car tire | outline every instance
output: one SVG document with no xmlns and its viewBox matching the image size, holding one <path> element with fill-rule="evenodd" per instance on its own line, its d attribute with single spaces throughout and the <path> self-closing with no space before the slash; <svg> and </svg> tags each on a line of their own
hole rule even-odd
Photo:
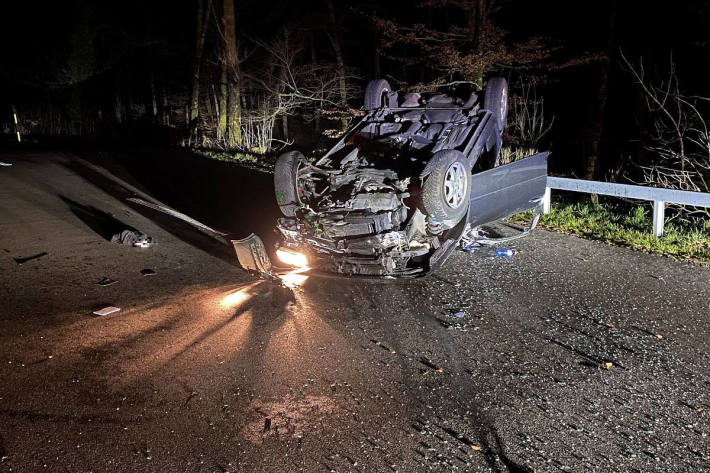
<svg viewBox="0 0 710 473">
<path fill-rule="evenodd" d="M 365 88 L 364 106 L 365 110 L 369 111 L 383 107 L 388 105 L 386 95 L 393 91 L 392 90 L 388 82 L 383 79 L 370 80 Z"/>
<path fill-rule="evenodd" d="M 505 127 L 507 115 L 507 111 L 508 87 L 506 79 L 502 77 L 494 77 L 489 79 L 486 88 L 484 98 L 484 108 L 492 112 L 494 116 L 499 133 L 502 134 Z"/>
<path fill-rule="evenodd" d="M 472 177 L 469 163 L 461 152 L 454 150 L 443 150 L 436 153 L 426 166 L 422 194 L 422 204 L 426 213 L 430 216 L 431 220 L 450 228 L 457 224 L 466 213 L 468 208 Z"/>
<path fill-rule="evenodd" d="M 297 208 L 301 203 L 297 176 L 299 171 L 307 161 L 301 152 L 295 151 L 291 151 L 282 154 L 278 158 L 275 165 L 274 178 L 274 185 L 277 204 L 284 215 L 288 217 L 293 217 Z"/>
</svg>

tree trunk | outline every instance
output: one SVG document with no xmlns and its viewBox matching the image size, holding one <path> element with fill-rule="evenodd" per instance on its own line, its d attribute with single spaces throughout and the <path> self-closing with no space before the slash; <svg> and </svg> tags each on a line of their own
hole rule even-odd
<svg viewBox="0 0 710 473">
<path fill-rule="evenodd" d="M 151 117 L 154 121 L 157 116 L 158 112 L 158 106 L 155 88 L 155 73 L 151 70 L 149 76 L 150 88 L 151 104 L 150 102 L 151 110 Z"/>
<path fill-rule="evenodd" d="M 236 27 L 234 4 L 234 0 L 223 0 L 223 24 L 224 46 L 223 71 L 223 78 L 226 79 L 227 98 L 226 103 L 226 133 L 227 141 L 230 146 L 241 145 L 241 109 L 239 92 L 240 84 L 240 75 L 237 52 Z"/>
<path fill-rule="evenodd" d="M 220 79 L 220 88 L 219 101 L 217 105 L 218 121 L 218 139 L 223 141 L 226 137 L 227 129 L 227 88 L 228 90 L 227 81 L 227 71 L 223 63 Z"/>
<path fill-rule="evenodd" d="M 114 104 L 115 120 L 117 124 L 121 124 L 123 119 L 122 106 L 119 87 L 117 78 L 115 82 L 114 97 Z"/>
<path fill-rule="evenodd" d="M 336 60 L 338 77 L 338 83 L 340 98 L 340 104 L 344 112 L 347 111 L 347 92 L 345 67 L 340 40 L 338 34 L 334 8 L 332 0 L 326 0 L 327 4 L 332 31 L 328 33 L 328 36 L 332 45 Z M 341 123 L 343 131 L 347 128 L 348 120 L 345 116 L 341 119 Z"/>
<path fill-rule="evenodd" d="M 616 48 L 615 25 L 616 27 L 616 0 L 610 0 L 609 5 L 609 17 L 607 43 L 607 54 L 601 66 L 601 75 L 598 96 L 598 119 L 595 132 L 596 136 L 592 146 L 592 153 L 587 157 L 584 175 L 584 179 L 588 180 L 592 180 L 599 177 L 599 169 L 600 155 L 605 149 L 604 142 L 606 134 L 606 129 L 607 107 L 609 92 L 609 81 L 611 65 L 615 54 Z"/>
<path fill-rule="evenodd" d="M 155 124 L 156 122 L 158 111 L 158 106 L 155 85 L 155 78 L 152 39 L 152 26 L 150 6 L 146 6 L 145 29 L 145 36 L 148 46 L 145 52 L 145 67 L 148 72 L 148 91 L 149 95 L 146 104 L 146 114 L 150 114 L 151 124 Z"/>
<path fill-rule="evenodd" d="M 289 133 L 288 126 L 288 117 L 285 113 L 283 116 L 282 114 L 282 129 L 283 139 L 286 143 L 288 140 Z"/>
<path fill-rule="evenodd" d="M 598 164 L 599 158 L 599 140 L 593 140 L 591 147 L 591 151 L 586 158 L 584 174 L 583 178 L 586 180 L 594 180 L 597 173 Z"/>
<path fill-rule="evenodd" d="M 472 0 L 468 14 L 468 31 L 472 52 L 476 54 L 481 54 L 483 47 L 483 32 L 487 18 L 487 0 Z M 483 76 L 486 71 L 480 70 L 473 79 L 480 89 L 483 85 Z"/>
<path fill-rule="evenodd" d="M 475 12 L 476 26 L 473 41 L 474 39 L 474 47 L 476 51 L 480 53 L 484 46 L 483 42 L 487 19 L 488 11 L 487 0 L 476 0 L 475 4 L 476 4 Z"/>
<path fill-rule="evenodd" d="M 170 125 L 170 113 L 168 101 L 168 96 L 167 87 L 164 81 L 160 89 L 162 93 L 161 110 L 162 124 L 168 126 Z"/>
<path fill-rule="evenodd" d="M 207 0 L 197 0 L 197 11 L 196 38 L 195 50 L 193 58 L 193 71 L 191 97 L 188 120 L 189 123 L 198 118 L 199 114 L 199 88 L 200 72 L 203 49 L 207 27 L 207 19 L 209 18 L 210 6 Z"/>
</svg>

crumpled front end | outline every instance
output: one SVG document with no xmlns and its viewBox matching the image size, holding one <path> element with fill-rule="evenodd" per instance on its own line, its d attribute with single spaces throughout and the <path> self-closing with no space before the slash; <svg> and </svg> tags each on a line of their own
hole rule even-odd
<svg viewBox="0 0 710 473">
<path fill-rule="evenodd" d="M 338 167 L 324 168 L 309 165 L 301 172 L 299 193 L 302 204 L 296 209 L 294 217 L 281 218 L 277 224 L 285 245 L 307 253 L 311 266 L 320 270 L 347 275 L 390 276 L 416 276 L 426 271 L 427 263 L 425 256 L 438 246 L 438 239 L 427 234 L 424 215 L 417 210 L 410 219 L 405 201 L 410 195 L 408 190 L 410 177 L 400 178 L 394 170 L 375 168 L 368 159 L 359 155 L 356 147 L 342 159 Z"/>
</svg>

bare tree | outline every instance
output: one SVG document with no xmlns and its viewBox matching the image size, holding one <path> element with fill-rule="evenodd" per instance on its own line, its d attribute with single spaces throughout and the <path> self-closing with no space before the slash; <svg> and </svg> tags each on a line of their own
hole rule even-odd
<svg viewBox="0 0 710 473">
<path fill-rule="evenodd" d="M 674 63 L 671 56 L 666 78 L 653 80 L 647 76 L 642 59 L 635 66 L 621 53 L 622 61 L 642 91 L 646 106 L 651 114 L 651 127 L 647 132 L 645 147 L 651 154 L 652 162 L 640 165 L 645 184 L 667 188 L 705 192 L 710 192 L 710 134 L 706 117 L 710 103 L 710 98 L 686 95 L 681 90 Z M 702 212 L 699 208 L 691 212 Z"/>
<path fill-rule="evenodd" d="M 243 133 L 256 133 L 259 126 L 263 127 L 280 119 L 283 127 L 288 123 L 288 117 L 297 114 L 305 118 L 312 117 L 336 110 L 341 117 L 346 112 L 342 109 L 341 66 L 330 64 L 320 64 L 299 60 L 304 50 L 303 38 L 293 33 L 289 29 L 285 29 L 271 43 L 255 42 L 268 54 L 262 67 L 252 69 L 255 73 L 245 76 L 256 85 L 253 95 L 259 96 L 254 102 L 256 106 L 252 107 L 246 112 L 249 122 L 248 127 L 243 127 Z M 345 70 L 345 79 L 346 87 L 344 91 L 346 101 L 355 95 L 358 90 L 347 85 L 352 82 Z M 270 141 L 265 148 L 270 150 L 273 142 L 277 142 L 270 131 L 258 130 L 259 136 L 270 137 Z M 285 130 L 284 139 L 287 140 L 287 131 Z M 246 141 L 254 142 L 251 137 Z"/>
<path fill-rule="evenodd" d="M 374 19 L 375 25 L 379 31 L 383 50 L 388 54 L 388 58 L 405 66 L 416 66 L 423 70 L 428 70 L 437 75 L 435 79 L 426 84 L 419 84 L 417 88 L 428 88 L 463 83 L 469 83 L 478 89 L 482 87 L 484 74 L 494 69 L 516 65 L 526 65 L 540 62 L 549 53 L 538 38 L 531 38 L 525 41 L 512 43 L 506 40 L 507 33 L 493 23 L 489 16 L 500 7 L 492 0 L 425 0 L 421 5 L 442 9 L 447 17 L 464 18 L 466 23 L 459 25 L 452 24 L 440 29 L 430 27 L 422 24 L 402 25 L 392 20 L 378 17 Z M 449 16 L 449 9 L 456 14 Z"/>
<path fill-rule="evenodd" d="M 509 118 L 511 131 L 513 136 L 518 143 L 517 144 L 531 148 L 536 148 L 541 140 L 551 129 L 554 122 L 554 117 L 548 119 L 545 114 L 543 97 L 538 97 L 535 82 L 520 80 L 517 88 L 518 94 L 511 94 L 509 98 L 510 106 Z"/>
</svg>

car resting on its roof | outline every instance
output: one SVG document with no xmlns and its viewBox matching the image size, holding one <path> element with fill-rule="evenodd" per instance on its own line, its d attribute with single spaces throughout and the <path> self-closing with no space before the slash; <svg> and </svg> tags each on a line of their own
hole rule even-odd
<svg viewBox="0 0 710 473">
<path fill-rule="evenodd" d="M 276 199 L 284 217 L 278 220 L 277 228 L 282 238 L 280 253 L 288 263 L 289 255 L 305 255 L 312 272 L 324 272 L 350 276 L 415 277 L 433 271 L 443 263 L 462 238 L 476 239 L 478 226 L 532 208 L 539 208 L 546 187 L 547 153 L 541 153 L 509 164 L 499 165 L 499 155 L 507 109 L 507 84 L 504 78 L 491 78 L 483 93 L 473 93 L 465 99 L 442 93 L 396 93 L 385 80 L 370 81 L 365 92 L 365 116 L 346 133 L 339 142 L 314 164 L 309 163 L 299 151 L 289 151 L 278 158 L 274 175 Z M 259 237 L 253 237 L 235 243 L 243 266 L 264 273 L 264 267 L 249 262 L 259 260 L 271 268 Z"/>
</svg>

